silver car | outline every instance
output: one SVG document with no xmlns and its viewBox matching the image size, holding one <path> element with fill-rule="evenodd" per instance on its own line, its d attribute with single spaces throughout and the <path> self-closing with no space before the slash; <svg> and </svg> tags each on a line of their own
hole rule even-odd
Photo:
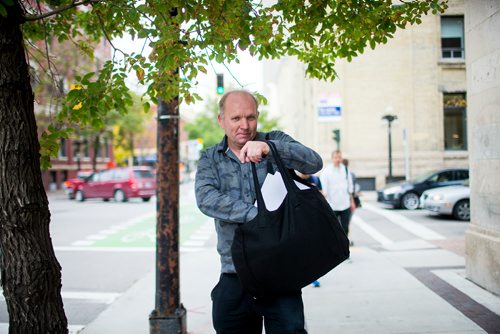
<svg viewBox="0 0 500 334">
<path fill-rule="evenodd" d="M 453 186 L 431 189 L 423 192 L 420 198 L 421 208 L 445 215 L 453 215 L 454 218 L 462 221 L 466 221 L 470 220 L 470 190 L 468 180 L 461 186 Z"/>
</svg>

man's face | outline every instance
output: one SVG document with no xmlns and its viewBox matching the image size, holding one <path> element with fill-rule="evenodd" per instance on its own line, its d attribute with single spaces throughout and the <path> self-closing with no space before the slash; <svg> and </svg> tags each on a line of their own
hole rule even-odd
<svg viewBox="0 0 500 334">
<path fill-rule="evenodd" d="M 333 162 L 333 163 L 335 166 L 339 166 L 342 161 L 342 154 L 340 153 L 334 153 L 332 158 Z"/>
<path fill-rule="evenodd" d="M 244 93 L 237 93 L 237 92 L 229 95 L 226 100 L 223 115 L 218 115 L 218 121 L 220 126 L 225 132 L 228 138 L 228 144 L 231 149 L 239 150 L 244 146 L 247 141 L 254 139 L 257 129 L 257 125 L 258 115 L 255 103 L 251 96 Z"/>
</svg>

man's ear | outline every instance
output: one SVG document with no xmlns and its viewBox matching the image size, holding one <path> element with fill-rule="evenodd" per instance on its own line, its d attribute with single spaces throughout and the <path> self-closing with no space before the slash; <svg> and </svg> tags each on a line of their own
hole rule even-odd
<svg viewBox="0 0 500 334">
<path fill-rule="evenodd" d="M 222 122 L 222 118 L 220 112 L 217 116 L 218 123 L 221 129 L 222 128 L 223 128 Z"/>
</svg>

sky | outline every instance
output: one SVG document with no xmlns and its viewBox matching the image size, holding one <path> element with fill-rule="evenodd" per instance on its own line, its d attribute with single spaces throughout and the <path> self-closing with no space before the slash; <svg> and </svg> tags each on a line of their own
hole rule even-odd
<svg viewBox="0 0 500 334">
<path fill-rule="evenodd" d="M 241 52 L 239 56 L 240 60 L 239 64 L 234 62 L 226 65 L 216 63 L 215 61 L 207 66 L 207 74 L 200 73 L 197 79 L 198 83 L 193 91 L 200 95 L 203 99 L 217 97 L 216 90 L 216 75 L 220 73 L 224 74 L 224 83 L 226 90 L 230 88 L 240 88 L 240 84 L 246 90 L 263 92 L 263 76 L 261 63 L 247 52 Z M 129 35 L 121 38 L 113 40 L 113 45 L 126 53 L 137 52 L 142 49 L 143 44 L 143 40 L 132 40 Z M 205 109 L 205 102 L 201 101 L 193 105 L 181 105 L 181 114 L 185 114 L 189 119 L 192 115 L 194 116 Z M 138 84 L 138 82 L 134 72 L 131 72 L 127 81 L 127 84 L 131 90 L 141 93 L 145 92 L 145 87 Z M 149 52 L 146 48 L 145 52 L 147 56 Z"/>
</svg>

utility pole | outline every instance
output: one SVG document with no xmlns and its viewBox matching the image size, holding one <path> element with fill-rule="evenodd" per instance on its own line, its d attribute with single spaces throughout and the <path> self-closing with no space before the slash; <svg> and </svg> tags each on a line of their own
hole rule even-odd
<svg viewBox="0 0 500 334">
<path fill-rule="evenodd" d="M 391 123 L 398 118 L 397 117 L 396 115 L 392 115 L 388 114 L 382 117 L 383 120 L 387 120 L 388 124 L 388 161 L 389 169 L 388 182 L 391 182 L 393 178 L 392 171 L 392 148 L 391 127 Z"/>
<path fill-rule="evenodd" d="M 166 102 L 159 98 L 158 113 L 157 154 L 158 158 L 157 173 L 157 197 L 156 262 L 155 308 L 150 315 L 150 334 L 186 334 L 186 311 L 180 300 L 179 249 L 179 151 L 178 147 L 179 141 L 179 100 L 178 96 Z M 170 12 L 171 17 L 178 15 L 175 7 Z M 178 70 L 171 74 L 178 77 Z"/>
</svg>

